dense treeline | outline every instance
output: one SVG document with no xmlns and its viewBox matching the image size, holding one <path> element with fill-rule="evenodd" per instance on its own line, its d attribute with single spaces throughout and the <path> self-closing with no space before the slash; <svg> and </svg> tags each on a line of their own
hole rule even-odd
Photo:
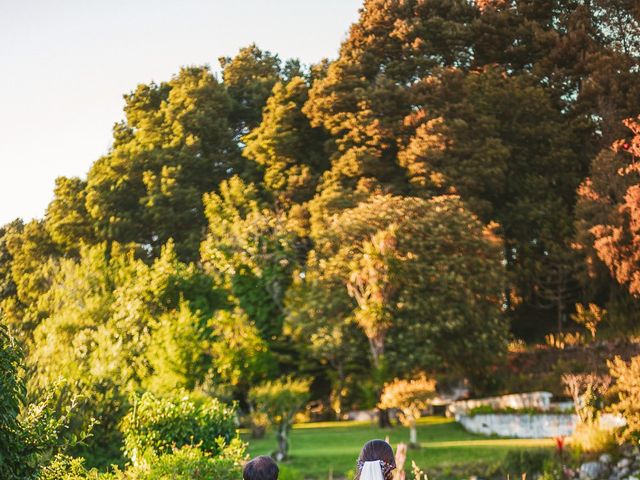
<svg viewBox="0 0 640 480">
<path fill-rule="evenodd" d="M 606 333 L 625 336 L 640 326 L 640 177 L 640 127 L 633 120 L 640 112 L 640 7 L 633 0 L 367 0 L 334 61 L 305 66 L 249 45 L 232 58 L 220 58 L 221 75 L 199 66 L 184 67 L 166 83 L 141 85 L 125 96 L 125 119 L 114 126 L 111 150 L 94 162 L 85 178 L 57 178 L 54 197 L 43 218 L 26 224 L 19 219 L 0 228 L 0 304 L 2 319 L 26 353 L 27 392 L 36 399 L 56 384 L 59 404 L 72 399 L 82 405 L 70 419 L 69 430 L 81 432 L 92 426 L 93 435 L 74 449 L 98 465 L 119 459 L 122 446 L 122 421 L 136 396 L 146 392 L 163 397 L 179 391 L 238 402 L 246 412 L 250 388 L 287 374 L 312 379 L 312 396 L 326 416 L 348 408 L 375 406 L 385 380 L 425 370 L 445 382 L 467 378 L 478 391 L 495 387 L 487 373 L 502 357 L 511 334 L 532 342 L 551 332 L 578 328 L 569 319 L 577 303 L 597 305 L 607 311 Z"/>
</svg>

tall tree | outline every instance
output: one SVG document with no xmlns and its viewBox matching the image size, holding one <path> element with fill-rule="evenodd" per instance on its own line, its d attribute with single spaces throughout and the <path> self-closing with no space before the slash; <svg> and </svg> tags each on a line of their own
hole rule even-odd
<svg viewBox="0 0 640 480">
<path fill-rule="evenodd" d="M 612 276 L 621 284 L 627 287 L 630 293 L 636 297 L 640 296 L 640 195 L 640 125 L 637 120 L 629 119 L 625 123 L 631 132 L 631 138 L 623 139 L 615 142 L 610 151 L 603 151 L 593 162 L 591 175 L 580 187 L 579 229 L 582 246 L 593 264 L 595 256 L 606 265 Z"/>
<path fill-rule="evenodd" d="M 220 57 L 219 62 L 223 70 L 223 81 L 232 100 L 232 108 L 230 114 L 230 120 L 235 132 L 236 138 L 246 134 L 258 125 L 262 117 L 262 110 L 275 84 L 280 80 L 281 64 L 279 57 L 268 51 L 262 51 L 254 43 L 246 47 L 242 48 L 235 57 Z"/>
<path fill-rule="evenodd" d="M 415 191 L 424 196 L 454 192 L 460 195 L 484 222 L 494 221 L 500 224 L 508 270 L 516 287 L 507 294 L 528 301 L 535 299 L 538 271 L 543 267 L 551 248 L 560 249 L 572 235 L 572 207 L 575 202 L 575 190 L 587 169 L 582 159 L 587 155 L 579 141 L 582 137 L 581 125 L 566 119 L 555 107 L 547 92 L 529 75 L 509 76 L 499 69 L 488 67 L 482 71 L 469 74 L 450 69 L 424 79 L 414 86 L 416 109 L 406 122 L 417 127 L 399 154 L 400 163 L 406 168 L 409 181 Z"/>
<path fill-rule="evenodd" d="M 126 121 L 114 128 L 114 145 L 110 153 L 94 163 L 87 177 L 87 208 L 96 227 L 98 239 L 123 243 L 133 242 L 152 256 L 157 256 L 168 239 L 173 237 L 179 257 L 189 260 L 195 259 L 206 222 L 201 199 L 203 194 L 216 188 L 218 184 L 239 168 L 239 151 L 233 139 L 233 131 L 227 118 L 232 108 L 232 102 L 224 86 L 203 66 L 182 69 L 171 81 L 160 84 L 141 85 L 125 98 Z"/>
<path fill-rule="evenodd" d="M 86 208 L 86 182 L 76 177 L 69 178 L 65 177 L 58 177 L 55 184 L 53 201 L 49 204 L 45 216 L 45 227 L 51 238 L 64 251 L 77 254 L 79 248 L 82 243 L 93 244 L 95 239 L 92 223 Z"/>
<path fill-rule="evenodd" d="M 369 200 L 333 218 L 329 227 L 315 237 L 315 248 L 309 259 L 319 258 L 308 265 L 319 270 L 309 270 L 304 278 L 309 278 L 308 289 L 322 284 L 311 280 L 317 277 L 331 279 L 337 284 L 333 291 L 334 304 L 341 305 L 344 311 L 331 313 L 356 322 L 371 341 L 371 360 L 385 369 L 384 375 L 403 375 L 416 368 L 438 371 L 442 368 L 455 370 L 474 377 L 502 351 L 507 325 L 500 311 L 500 293 L 504 280 L 500 244 L 462 204 L 457 197 L 437 197 L 429 201 L 413 197 L 374 196 Z M 471 354 L 475 358 L 473 365 L 458 360 Z"/>
<path fill-rule="evenodd" d="M 201 257 L 205 269 L 232 293 L 239 305 L 256 325 L 264 339 L 270 342 L 279 338 L 282 333 L 284 300 L 287 288 L 291 282 L 291 273 L 297 259 L 294 247 L 296 236 L 287 226 L 287 219 L 284 213 L 276 213 L 266 207 L 254 185 L 245 183 L 238 176 L 222 183 L 219 194 L 212 193 L 205 196 L 206 214 L 209 221 L 207 236 L 201 247 Z"/>
<path fill-rule="evenodd" d="M 263 187 L 273 195 L 279 208 L 289 208 L 294 203 L 299 203 L 309 200 L 313 197 L 320 175 L 328 166 L 328 160 L 323 147 L 328 138 L 322 128 L 312 128 L 306 116 L 302 112 L 302 108 L 308 98 L 308 84 L 302 77 L 295 77 L 285 84 L 280 82 L 275 85 L 264 109 L 261 124 L 242 139 L 246 146 L 243 151 L 243 156 L 256 162 L 264 169 Z"/>
</svg>

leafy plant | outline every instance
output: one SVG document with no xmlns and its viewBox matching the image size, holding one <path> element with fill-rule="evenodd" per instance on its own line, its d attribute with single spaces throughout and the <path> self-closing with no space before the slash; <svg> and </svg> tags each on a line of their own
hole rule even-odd
<svg viewBox="0 0 640 480">
<path fill-rule="evenodd" d="M 288 457 L 289 445 L 289 433 L 295 416 L 309 400 L 309 394 L 310 380 L 297 380 L 290 377 L 286 377 L 252 388 L 249 393 L 249 400 L 256 412 L 261 412 L 267 415 L 271 424 L 276 428 L 276 434 L 278 443 L 277 460 L 282 461 Z"/>
<path fill-rule="evenodd" d="M 616 379 L 615 390 L 618 397 L 616 402 L 612 406 L 613 411 L 622 415 L 626 421 L 626 425 L 622 431 L 622 439 L 640 441 L 640 356 L 635 356 L 629 362 L 625 362 L 619 357 L 615 357 L 614 360 L 608 363 L 611 376 Z"/>
<path fill-rule="evenodd" d="M 385 384 L 379 405 L 380 408 L 385 409 L 397 408 L 400 413 L 400 420 L 410 428 L 410 441 L 409 446 L 413 448 L 419 448 L 417 437 L 416 421 L 421 417 L 424 410 L 429 407 L 436 391 L 436 384 L 435 380 L 428 378 L 424 373 L 410 380 L 398 379 Z"/>
<path fill-rule="evenodd" d="M 235 435 L 235 407 L 223 404 L 216 399 L 195 399 L 186 395 L 170 399 L 157 397 L 148 392 L 138 398 L 134 399 L 133 408 L 123 420 L 121 427 L 124 437 L 124 447 L 126 455 L 136 464 L 140 463 L 147 454 L 163 455 L 183 446 L 195 446 L 210 455 L 218 455 L 222 449 L 221 445 L 228 444 Z"/>
</svg>

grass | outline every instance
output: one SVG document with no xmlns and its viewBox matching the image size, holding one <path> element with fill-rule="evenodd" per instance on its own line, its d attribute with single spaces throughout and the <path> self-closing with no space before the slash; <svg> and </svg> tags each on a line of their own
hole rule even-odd
<svg viewBox="0 0 640 480">
<path fill-rule="evenodd" d="M 331 471 L 335 477 L 349 476 L 353 473 L 355 461 L 363 444 L 370 439 L 387 437 L 394 446 L 400 442 L 408 442 L 408 429 L 401 427 L 390 429 L 380 429 L 368 422 L 325 422 L 295 425 L 290 438 L 290 459 L 285 465 L 304 474 L 305 478 L 326 479 Z M 476 464 L 488 465 L 501 460 L 509 450 L 553 447 L 553 441 L 549 439 L 508 439 L 479 436 L 467 432 L 455 421 L 440 417 L 429 417 L 421 419 L 418 428 L 418 438 L 422 447 L 418 450 L 409 450 L 406 469 L 410 470 L 412 459 L 428 473 L 431 468 L 440 471 L 463 465 Z M 268 432 L 264 439 L 252 440 L 245 434 L 241 435 L 249 444 L 250 456 L 270 454 L 275 450 L 276 442 L 273 434 Z"/>
</svg>

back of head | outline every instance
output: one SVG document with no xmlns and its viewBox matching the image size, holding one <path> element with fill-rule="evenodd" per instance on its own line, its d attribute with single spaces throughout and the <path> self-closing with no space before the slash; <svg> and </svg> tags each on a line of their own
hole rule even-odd
<svg viewBox="0 0 640 480">
<path fill-rule="evenodd" d="M 358 472 L 355 479 L 360 479 L 360 474 L 363 465 L 367 462 L 372 462 L 377 461 L 381 462 L 382 472 L 385 478 L 385 479 L 392 478 L 392 471 L 396 466 L 393 448 L 385 441 L 375 439 L 377 440 L 371 440 L 364 445 L 358 459 Z"/>
<path fill-rule="evenodd" d="M 247 463 L 243 470 L 243 480 L 277 480 L 279 472 L 279 469 L 275 461 L 270 456 L 258 456 Z"/>
</svg>

